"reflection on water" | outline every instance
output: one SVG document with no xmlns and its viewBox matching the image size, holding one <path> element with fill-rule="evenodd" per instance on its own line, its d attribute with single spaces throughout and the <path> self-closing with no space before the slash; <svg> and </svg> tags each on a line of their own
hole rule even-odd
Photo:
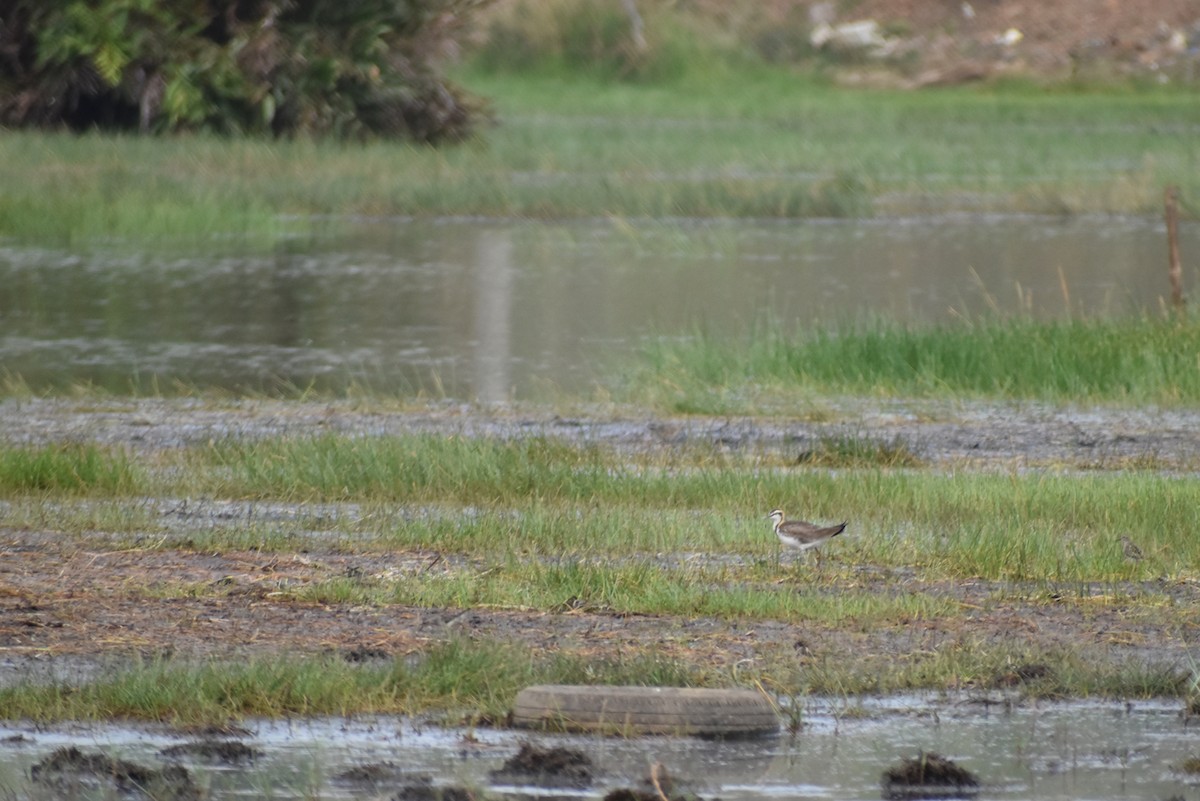
<svg viewBox="0 0 1200 801">
<path fill-rule="evenodd" d="M 702 797 L 732 799 L 781 798 L 879 799 L 881 772 L 922 749 L 949 756 L 981 778 L 983 799 L 1155 799 L 1199 797 L 1195 780 L 1177 770 L 1182 761 L 1200 751 L 1195 734 L 1178 716 L 1179 703 L 1079 703 L 1031 705 L 1000 713 L 962 699 L 930 702 L 909 697 L 885 700 L 812 701 L 804 712 L 805 727 L 797 737 L 726 742 L 670 737 L 633 740 L 578 735 L 552 736 L 483 729 L 470 731 L 436 729 L 393 718 L 249 723 L 247 742 L 262 753 L 251 765 L 224 767 L 202 762 L 184 762 L 214 800 L 248 797 L 337 799 L 392 796 L 396 787 L 379 787 L 373 794 L 333 778 L 349 768 L 386 762 L 403 772 L 431 775 L 438 784 L 459 784 L 493 793 L 533 794 L 531 788 L 494 787 L 488 777 L 530 737 L 543 747 L 562 745 L 582 750 L 598 766 L 598 782 L 582 796 L 598 799 L 610 789 L 636 783 L 651 762 L 661 762 L 671 775 L 694 781 Z M 169 762 L 158 752 L 184 739 L 164 732 L 103 724 L 41 728 L 0 724 L 0 795 L 17 798 L 30 796 L 29 767 L 59 747 L 73 745 L 158 768 Z"/>
<path fill-rule="evenodd" d="M 474 392 L 478 399 L 489 403 L 502 402 L 509 396 L 511 385 L 511 365 L 513 358 L 510 333 L 512 326 L 513 288 L 512 238 L 501 232 L 484 230 L 478 237 L 475 275 L 476 279 L 475 304 L 475 340 L 473 368 Z"/>
<path fill-rule="evenodd" d="M 379 391 L 424 392 L 493 401 L 529 396 L 540 388 L 585 389 L 604 373 L 604 364 L 628 355 L 647 335 L 686 336 L 699 329 L 735 337 L 765 317 L 803 326 L 880 315 L 906 320 L 942 320 L 956 314 L 1024 312 L 1040 316 L 1123 313 L 1156 307 L 1167 290 L 1163 225 L 1150 219 L 1092 218 L 1067 220 L 964 217 L 856 222 L 595 222 L 555 224 L 461 220 L 364 222 L 348 235 L 283 244 L 273 253 L 126 253 L 100 248 L 70 252 L 0 247 L 0 365 L 36 389 L 87 381 L 117 391 L 185 386 L 267 390 L 289 386 L 339 390 L 358 383 Z M 1181 231 L 1184 255 L 1200 253 L 1200 228 L 1186 224 Z"/>
</svg>

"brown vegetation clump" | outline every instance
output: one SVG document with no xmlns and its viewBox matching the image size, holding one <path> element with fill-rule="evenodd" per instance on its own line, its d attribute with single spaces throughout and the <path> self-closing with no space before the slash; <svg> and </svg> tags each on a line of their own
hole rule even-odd
<svg viewBox="0 0 1200 801">
<path fill-rule="evenodd" d="M 396 793 L 390 797 L 390 801 L 477 801 L 474 792 L 464 787 L 456 785 L 435 785 L 432 780 L 421 778 L 405 785 Z"/>
<path fill-rule="evenodd" d="M 87 754 L 74 747 L 64 747 L 55 751 L 29 769 L 33 782 L 50 788 L 69 797 L 77 797 L 81 789 L 97 781 L 108 782 L 118 793 L 135 793 L 169 801 L 198 801 L 202 794 L 186 769 L 180 766 L 169 766 L 160 770 L 151 769 L 134 763 L 109 757 L 101 753 Z"/>
<path fill-rule="evenodd" d="M 979 782 L 977 777 L 951 760 L 932 752 L 920 752 L 917 757 L 902 760 L 900 764 L 885 771 L 882 778 L 883 798 L 890 799 L 970 798 L 978 793 Z"/>
<path fill-rule="evenodd" d="M 587 756 L 578 750 L 561 747 L 541 749 L 527 741 L 521 744 L 518 753 L 505 762 L 501 768 L 491 774 L 492 781 L 548 787 L 569 787 L 582 788 L 590 786 L 593 780 L 593 764 Z"/>
<path fill-rule="evenodd" d="M 236 764 L 253 761 L 261 755 L 261 751 L 236 740 L 214 739 L 202 739 L 166 747 L 160 751 L 160 755 L 167 758 L 178 758 L 189 757 L 226 764 Z"/>
</svg>

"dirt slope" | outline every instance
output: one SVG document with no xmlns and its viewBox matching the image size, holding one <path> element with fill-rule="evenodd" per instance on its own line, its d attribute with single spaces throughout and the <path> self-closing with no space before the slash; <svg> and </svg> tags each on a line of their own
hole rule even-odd
<svg viewBox="0 0 1200 801">
<path fill-rule="evenodd" d="M 780 23 L 805 19 L 815 25 L 822 21 L 834 25 L 874 19 L 891 44 L 890 63 L 907 72 L 914 83 L 946 83 L 1011 73 L 1061 79 L 1074 75 L 1085 78 L 1107 78 L 1133 74 L 1200 85 L 1200 3 L 1195 0 L 1041 0 L 864 0 L 848 3 L 785 0 L 772 5 L 772 14 Z M 849 76 L 870 74 L 870 68 L 848 69 Z"/>
</svg>

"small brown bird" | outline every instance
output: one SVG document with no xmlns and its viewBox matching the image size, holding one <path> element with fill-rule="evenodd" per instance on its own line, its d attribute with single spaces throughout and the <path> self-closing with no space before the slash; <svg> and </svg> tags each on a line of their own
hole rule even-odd
<svg viewBox="0 0 1200 801">
<path fill-rule="evenodd" d="M 780 542 L 785 546 L 802 552 L 813 549 L 841 533 L 846 528 L 847 522 L 824 527 L 800 520 L 786 520 L 782 510 L 775 509 L 767 517 L 773 521 L 773 529 Z"/>
<path fill-rule="evenodd" d="M 1126 535 L 1122 535 L 1120 539 L 1125 557 L 1134 561 L 1139 561 L 1144 558 L 1141 549 Z"/>
</svg>

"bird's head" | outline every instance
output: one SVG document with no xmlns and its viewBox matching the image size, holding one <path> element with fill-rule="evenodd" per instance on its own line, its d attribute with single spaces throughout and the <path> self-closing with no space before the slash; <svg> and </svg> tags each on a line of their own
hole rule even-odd
<svg viewBox="0 0 1200 801">
<path fill-rule="evenodd" d="M 776 509 L 771 511 L 767 517 L 772 520 L 773 520 L 776 525 L 784 519 L 784 514 L 782 510 Z"/>
</svg>

